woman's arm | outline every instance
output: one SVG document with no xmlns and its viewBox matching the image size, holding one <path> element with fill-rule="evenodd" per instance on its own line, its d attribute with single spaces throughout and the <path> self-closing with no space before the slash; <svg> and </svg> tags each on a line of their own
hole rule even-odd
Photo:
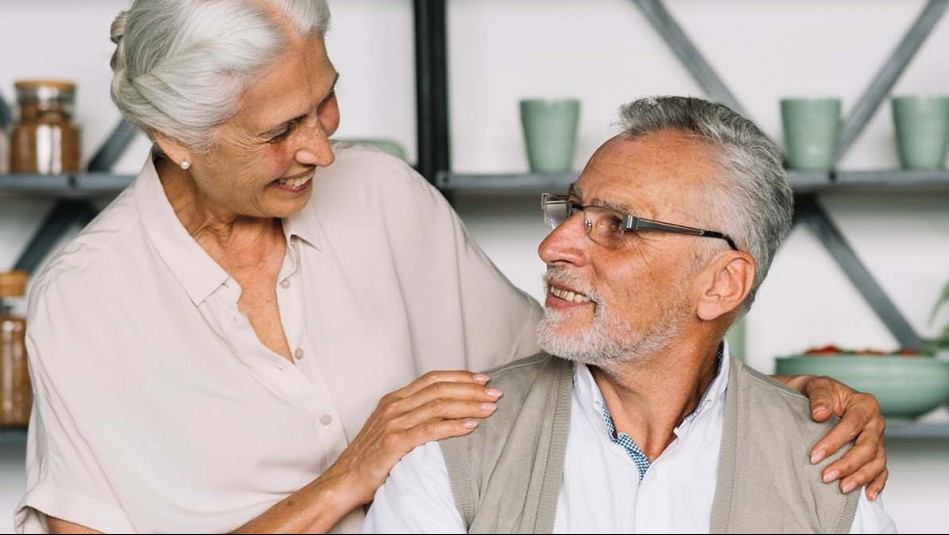
<svg viewBox="0 0 949 535">
<path fill-rule="evenodd" d="M 327 532 L 352 510 L 370 502 L 396 462 L 417 446 L 430 441 L 468 434 L 477 426 L 477 419 L 492 415 L 501 392 L 487 386 L 488 376 L 464 371 L 429 372 L 410 384 L 383 397 L 363 428 L 334 464 L 319 477 L 302 489 L 279 502 L 264 513 L 238 529 L 235 533 L 278 533 Z"/>
</svg>

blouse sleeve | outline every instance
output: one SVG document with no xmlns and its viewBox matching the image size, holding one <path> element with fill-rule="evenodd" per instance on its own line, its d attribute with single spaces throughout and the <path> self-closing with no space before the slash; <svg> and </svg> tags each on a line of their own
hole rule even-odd
<svg viewBox="0 0 949 535">
<path fill-rule="evenodd" d="M 16 508 L 14 518 L 16 531 L 20 533 L 42 533 L 48 531 L 46 519 L 47 515 L 105 532 L 132 533 L 136 531 L 117 501 L 95 453 L 74 419 L 74 412 L 86 406 L 80 396 L 94 398 L 94 392 L 83 395 L 81 384 L 94 391 L 95 384 L 82 380 L 88 375 L 106 373 L 78 357 L 88 351 L 88 337 L 74 336 L 81 331 L 98 328 L 77 312 L 76 304 L 50 292 L 44 294 L 40 289 L 38 299 L 30 305 L 27 334 L 27 348 L 34 399 L 28 434 L 26 468 L 27 486 L 25 495 Z M 61 316 L 70 310 L 75 312 L 68 318 Z M 85 318 L 96 317 L 86 313 Z"/>
<path fill-rule="evenodd" d="M 535 335 L 535 327 L 542 313 L 540 305 L 506 278 L 472 238 L 457 214 L 441 194 L 412 169 L 403 165 L 401 175 L 386 183 L 385 194 L 391 198 L 382 204 L 386 219 L 385 227 L 390 240 L 397 240 L 400 246 L 391 248 L 400 257 L 396 263 L 400 268 L 400 278 L 417 314 L 411 326 L 421 355 L 430 355 L 432 360 L 421 363 L 423 369 L 443 369 L 456 366 L 476 370 L 484 370 L 539 351 Z M 463 360 L 458 361 L 438 352 L 451 345 L 445 342 L 453 336 L 459 337 Z"/>
</svg>

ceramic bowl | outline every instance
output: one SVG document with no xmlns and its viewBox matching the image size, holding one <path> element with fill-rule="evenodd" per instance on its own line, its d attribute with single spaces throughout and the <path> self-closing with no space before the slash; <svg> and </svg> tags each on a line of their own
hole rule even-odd
<svg viewBox="0 0 949 535">
<path fill-rule="evenodd" d="M 872 393 L 879 401 L 882 413 L 888 418 L 899 419 L 914 419 L 944 404 L 949 402 L 949 360 L 925 356 L 835 355 L 818 355 L 814 356 L 794 355 L 776 359 L 776 373 L 784 375 L 824 375 L 832 377 L 858 390 Z"/>
</svg>

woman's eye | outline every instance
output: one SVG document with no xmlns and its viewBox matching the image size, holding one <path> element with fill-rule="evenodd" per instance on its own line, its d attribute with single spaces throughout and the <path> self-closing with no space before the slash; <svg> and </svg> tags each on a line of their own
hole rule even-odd
<svg viewBox="0 0 949 535">
<path fill-rule="evenodd" d="M 268 139 L 267 142 L 271 144 L 275 144 L 285 140 L 289 135 L 292 129 L 288 128 L 284 130 Z"/>
</svg>

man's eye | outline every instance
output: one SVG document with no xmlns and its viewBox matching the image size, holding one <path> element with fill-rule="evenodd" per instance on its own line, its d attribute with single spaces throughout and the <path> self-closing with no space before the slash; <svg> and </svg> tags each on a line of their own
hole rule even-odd
<svg viewBox="0 0 949 535">
<path fill-rule="evenodd" d="M 601 223 L 607 230 L 612 231 L 620 232 L 624 230 L 624 224 L 623 219 L 616 215 L 612 214 L 603 214 L 601 217 Z"/>
</svg>

